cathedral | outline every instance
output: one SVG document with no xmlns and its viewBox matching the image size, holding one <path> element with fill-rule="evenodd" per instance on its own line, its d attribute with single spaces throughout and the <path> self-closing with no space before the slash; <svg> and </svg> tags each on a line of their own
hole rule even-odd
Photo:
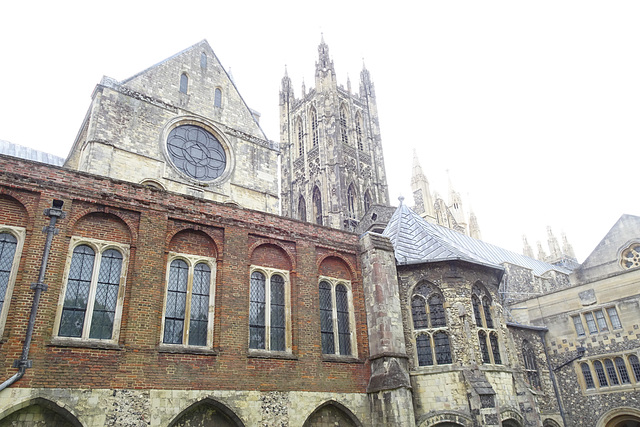
<svg viewBox="0 0 640 427">
<path fill-rule="evenodd" d="M 363 67 L 357 89 L 339 84 L 327 44 L 320 40 L 314 86 L 296 95 L 286 70 L 279 93 L 280 141 L 270 140 L 207 41 L 200 42 L 125 80 L 104 77 L 93 91 L 90 107 L 65 160 L 0 140 L 0 427 L 8 426 L 451 427 L 503 426 L 508 427 L 640 427 L 640 216 L 623 215 L 581 265 L 564 237 L 562 246 L 549 229 L 549 255 L 540 246 L 537 259 L 526 240 L 523 255 L 482 241 L 476 215 L 465 213 L 461 197 L 451 187 L 447 201 L 432 191 L 415 155 L 411 185 L 415 206 L 389 199 L 375 90 L 370 71 Z"/>
</svg>

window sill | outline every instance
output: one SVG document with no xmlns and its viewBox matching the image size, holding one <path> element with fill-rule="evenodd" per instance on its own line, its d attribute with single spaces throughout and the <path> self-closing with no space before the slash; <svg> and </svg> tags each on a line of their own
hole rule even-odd
<svg viewBox="0 0 640 427">
<path fill-rule="evenodd" d="M 358 358 L 350 355 L 348 356 L 340 355 L 336 355 L 322 354 L 322 362 L 348 363 L 359 364 L 363 364 L 364 362 Z"/>
<path fill-rule="evenodd" d="M 259 349 L 249 349 L 247 356 L 249 358 L 275 359 L 290 360 L 298 360 L 297 356 L 289 352 L 263 350 Z"/>
<path fill-rule="evenodd" d="M 116 342 L 106 341 L 106 342 L 98 340 L 85 340 L 69 338 L 54 337 L 48 345 L 54 347 L 64 347 L 87 348 L 122 351 L 125 349 Z"/>
<path fill-rule="evenodd" d="M 158 353 L 181 354 L 194 354 L 209 355 L 213 356 L 217 355 L 217 352 L 211 348 L 203 347 L 186 346 L 166 344 L 161 344 L 157 346 Z"/>
</svg>

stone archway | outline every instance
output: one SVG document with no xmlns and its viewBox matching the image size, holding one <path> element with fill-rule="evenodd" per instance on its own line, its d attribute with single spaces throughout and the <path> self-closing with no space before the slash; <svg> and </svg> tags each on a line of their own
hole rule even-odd
<svg viewBox="0 0 640 427">
<path fill-rule="evenodd" d="M 361 427 L 361 423 L 357 419 L 351 411 L 337 402 L 329 401 L 317 408 L 307 419 L 303 425 L 303 427 Z"/>
<path fill-rule="evenodd" d="M 0 427 L 82 427 L 82 424 L 68 411 L 45 399 L 38 398 L 31 401 L 25 402 L 0 420 Z"/>
<path fill-rule="evenodd" d="M 183 411 L 168 425 L 171 427 L 244 427 L 242 421 L 228 408 L 222 404 L 212 399 L 206 399 L 195 403 Z"/>
<path fill-rule="evenodd" d="M 597 427 L 640 427 L 640 410 L 629 407 L 620 407 L 609 411 L 600 417 L 596 426 Z"/>
<path fill-rule="evenodd" d="M 640 427 L 640 417 L 632 415 L 619 415 L 611 419 L 608 423 L 607 421 L 606 427 Z"/>
</svg>

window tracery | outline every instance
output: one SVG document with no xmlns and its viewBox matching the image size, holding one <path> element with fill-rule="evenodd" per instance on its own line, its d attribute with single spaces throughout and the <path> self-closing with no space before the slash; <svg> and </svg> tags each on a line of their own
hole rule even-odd
<svg viewBox="0 0 640 427">
<path fill-rule="evenodd" d="M 425 366 L 451 364 L 452 360 L 449 335 L 444 307 L 444 298 L 437 288 L 429 283 L 421 283 L 414 288 L 411 300 L 411 310 L 412 314 L 418 366 Z"/>
<path fill-rule="evenodd" d="M 471 299 L 475 322 L 478 329 L 478 335 L 479 345 L 483 363 L 494 364 L 502 364 L 499 340 L 498 335 L 492 313 L 492 300 L 490 295 L 484 286 L 477 282 L 472 288 L 472 294 Z"/>
</svg>

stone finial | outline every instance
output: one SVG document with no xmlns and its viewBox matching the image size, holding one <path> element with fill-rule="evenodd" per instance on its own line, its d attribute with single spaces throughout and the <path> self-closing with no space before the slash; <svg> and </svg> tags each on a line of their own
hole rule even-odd
<svg viewBox="0 0 640 427">
<path fill-rule="evenodd" d="M 403 204 L 403 201 L 406 199 L 402 196 L 400 196 L 399 198 L 398 196 L 399 203 L 400 201 L 400 206 L 404 205 Z"/>
<path fill-rule="evenodd" d="M 533 251 L 525 235 L 522 236 L 523 240 L 523 255 L 524 255 L 530 258 L 535 258 Z"/>
</svg>

